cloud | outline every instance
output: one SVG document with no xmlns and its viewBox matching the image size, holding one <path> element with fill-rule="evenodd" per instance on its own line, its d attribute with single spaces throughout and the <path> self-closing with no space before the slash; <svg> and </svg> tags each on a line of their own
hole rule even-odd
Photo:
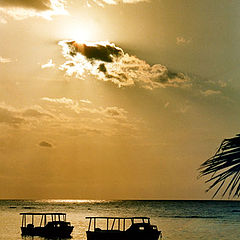
<svg viewBox="0 0 240 240">
<path fill-rule="evenodd" d="M 95 106 L 93 103 L 87 104 L 81 100 L 74 100 L 66 97 L 56 98 L 43 97 L 39 105 L 34 105 L 30 107 L 17 108 L 0 102 L 0 126 L 3 130 L 6 125 L 25 131 L 33 131 L 47 134 L 50 132 L 56 132 L 60 134 L 71 136 L 85 135 L 89 136 L 98 135 L 100 134 L 105 136 L 122 135 L 136 136 L 137 127 L 136 126 L 138 121 L 135 119 L 130 119 L 126 110 L 120 107 L 114 106 Z"/>
<path fill-rule="evenodd" d="M 52 59 L 51 58 L 48 62 L 48 63 L 41 65 L 42 70 L 43 69 L 47 68 L 51 68 L 55 67 L 55 64 L 54 64 Z"/>
<path fill-rule="evenodd" d="M 0 63 L 9 63 L 13 61 L 9 58 L 5 58 L 1 56 L 0 57 Z"/>
<path fill-rule="evenodd" d="M 98 107 L 93 104 L 87 105 L 80 100 L 79 101 L 68 98 L 55 98 L 43 97 L 42 100 L 45 104 L 45 109 L 55 114 L 55 118 L 58 122 L 64 132 L 71 136 L 76 135 L 84 134 L 91 135 L 100 133 L 107 136 L 114 135 L 125 134 L 128 132 L 130 136 L 134 132 L 135 132 L 134 136 L 136 136 L 136 127 L 137 123 L 136 119 L 133 120 L 128 118 L 128 112 L 124 109 L 120 107 L 114 106 L 105 106 L 107 107 L 100 106 Z"/>
<path fill-rule="evenodd" d="M 52 16 L 57 15 L 66 15 L 67 13 L 65 6 L 66 1 L 64 0 L 13 0 L 1 0 L 0 3 L 0 7 L 1 21 L 2 23 L 6 23 L 8 18 L 12 18 L 16 20 L 20 20 L 31 17 L 36 17 L 36 16 L 45 18 L 46 19 L 51 19 Z"/>
<path fill-rule="evenodd" d="M 39 143 L 39 146 L 43 147 L 47 147 L 51 148 L 52 146 L 53 145 L 45 141 L 43 141 Z"/>
<path fill-rule="evenodd" d="M 91 7 L 93 3 L 101 7 L 104 7 L 106 5 L 115 5 L 124 3 L 125 4 L 134 4 L 142 2 L 149 2 L 149 0 L 94 0 L 90 1 L 87 1 L 88 8 L 89 7 Z"/>
<path fill-rule="evenodd" d="M 79 128 L 70 128 L 72 127 L 64 129 L 64 133 L 68 135 L 68 136 L 72 136 L 87 135 L 95 135 L 104 134 L 104 131 L 101 130 L 96 128 L 83 127 L 78 129 Z"/>
<path fill-rule="evenodd" d="M 83 79 L 89 74 L 93 75 L 99 80 L 112 82 L 120 87 L 134 86 L 135 85 L 145 88 L 151 89 L 170 86 L 173 87 L 185 87 L 190 85 L 189 78 L 182 73 L 173 72 L 165 66 L 160 64 L 150 65 L 145 61 L 126 53 L 120 48 L 109 42 L 97 42 L 93 43 L 70 41 L 60 41 L 59 44 L 62 48 L 62 54 L 68 60 L 58 68 L 65 71 L 68 76 L 74 75 L 78 78 Z"/>
<path fill-rule="evenodd" d="M 50 102 L 55 103 L 65 104 L 69 105 L 73 105 L 74 103 L 74 101 L 72 99 L 63 97 L 61 98 L 56 98 L 42 97 L 41 100 Z"/>
<path fill-rule="evenodd" d="M 44 97 L 40 99 L 47 102 L 58 104 L 62 104 L 66 106 L 65 107 L 70 109 L 74 111 L 75 113 L 80 114 L 80 113 L 97 114 L 103 116 L 107 118 L 119 118 L 126 119 L 126 117 L 127 111 L 122 108 L 116 107 L 117 106 L 107 107 L 97 107 L 99 108 L 81 106 L 81 104 L 83 100 L 77 101 L 75 101 L 71 99 L 63 97 L 61 98 L 54 98 Z"/>
<path fill-rule="evenodd" d="M 28 1 L 30 0 L 1 0 L 0 5 L 0 6 L 5 7 L 21 7 L 34 9 L 43 10 L 47 10 L 51 9 L 50 7 L 51 3 L 50 1 L 34 0 Z"/>
<path fill-rule="evenodd" d="M 206 96 L 217 95 L 221 94 L 221 91 L 217 90 L 212 90 L 211 89 L 207 90 L 201 91 L 202 95 Z"/>
<path fill-rule="evenodd" d="M 93 103 L 89 100 L 87 99 L 84 99 L 80 100 L 80 102 L 88 104 L 89 104 Z"/>
<path fill-rule="evenodd" d="M 113 62 L 113 59 L 119 57 L 123 55 L 123 50 L 117 47 L 113 44 L 107 42 L 91 43 L 88 44 L 84 43 L 78 43 L 75 41 L 69 41 L 71 42 L 66 42 L 69 47 L 71 56 L 76 56 L 78 52 L 79 53 L 84 56 L 88 59 L 93 60 L 99 60 L 105 62 Z"/>
<path fill-rule="evenodd" d="M 127 111 L 122 108 L 116 107 L 108 107 L 104 108 L 101 108 L 101 112 L 105 114 L 107 117 L 120 118 L 126 118 Z"/>
<path fill-rule="evenodd" d="M 177 45 L 185 45 L 190 43 L 193 41 L 191 39 L 187 39 L 181 36 L 180 36 L 176 38 L 176 41 Z"/>
<path fill-rule="evenodd" d="M 25 129 L 30 127 L 44 120 L 45 121 L 49 121 L 54 118 L 54 116 L 50 114 L 50 113 L 43 109 L 39 106 L 33 106 L 30 108 L 16 108 L 12 106 L 8 105 L 1 101 L 0 106 L 0 124 L 6 124 L 10 126 L 17 127 L 23 126 Z"/>
<path fill-rule="evenodd" d="M 17 115 L 16 112 L 12 111 L 2 107 L 0 107 L 0 123 L 2 123 L 16 126 L 24 122 L 24 119 L 23 119 L 19 117 L 15 115 Z"/>
<path fill-rule="evenodd" d="M 5 24 L 7 24 L 7 20 L 4 18 L 0 16 L 0 23 Z"/>
<path fill-rule="evenodd" d="M 29 109 L 25 110 L 22 114 L 22 116 L 27 117 L 33 117 L 35 118 L 44 117 L 44 116 L 52 118 L 52 116 L 50 114 L 41 112 L 37 110 L 33 109 Z"/>
<path fill-rule="evenodd" d="M 117 106 L 97 106 L 93 103 L 89 104 L 88 101 L 76 100 L 64 97 L 58 98 L 43 97 L 41 102 L 37 105 L 20 108 L 5 104 L 4 102 L 0 103 L 0 128 L 5 130 L 6 126 L 16 129 L 20 130 L 18 131 L 40 133 L 41 136 L 48 136 L 49 133 L 56 133 L 65 136 L 73 137 L 82 136 L 88 136 L 90 137 L 99 135 L 107 137 L 112 136 L 124 136 L 137 137 L 138 128 L 137 127 L 139 120 L 129 118 L 128 113 L 125 109 Z"/>
<path fill-rule="evenodd" d="M 186 113 L 190 108 L 190 106 L 188 105 L 184 105 L 186 106 L 182 106 L 180 109 L 180 113 Z"/>
<path fill-rule="evenodd" d="M 164 108 L 168 108 L 168 107 L 170 103 L 171 102 L 167 102 L 164 104 Z"/>
</svg>

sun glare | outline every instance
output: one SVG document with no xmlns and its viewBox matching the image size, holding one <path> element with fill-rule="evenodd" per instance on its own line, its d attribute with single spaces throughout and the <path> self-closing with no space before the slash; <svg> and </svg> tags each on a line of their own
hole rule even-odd
<svg viewBox="0 0 240 240">
<path fill-rule="evenodd" d="M 88 203 L 99 203 L 110 202 L 107 200 L 86 200 L 70 199 L 46 199 L 42 200 L 37 200 L 37 202 L 51 203 L 55 204 L 54 203 L 58 204 L 59 203 L 68 203 L 79 204 L 83 203 L 81 204 Z"/>
<path fill-rule="evenodd" d="M 97 29 L 96 25 L 92 22 L 85 22 L 81 24 L 80 25 L 78 21 L 77 23 L 72 23 L 67 26 L 62 29 L 64 29 L 63 33 L 64 35 L 64 39 L 73 39 L 80 42 L 89 41 L 95 41 L 97 37 L 96 29 Z"/>
</svg>

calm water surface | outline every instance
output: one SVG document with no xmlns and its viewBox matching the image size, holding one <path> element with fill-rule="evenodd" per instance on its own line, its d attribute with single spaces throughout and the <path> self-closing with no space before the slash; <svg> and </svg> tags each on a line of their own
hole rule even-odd
<svg viewBox="0 0 240 240">
<path fill-rule="evenodd" d="M 67 220 L 71 222 L 74 226 L 74 230 L 72 234 L 72 239 L 86 240 L 85 232 L 89 222 L 84 218 L 87 216 L 147 216 L 151 218 L 152 224 L 156 224 L 163 231 L 163 240 L 240 240 L 240 201 L 101 201 L 79 200 L 0 200 L 0 240 L 44 240 L 43 238 L 37 237 L 33 237 L 22 238 L 20 232 L 21 218 L 19 212 L 67 212 Z"/>
</svg>

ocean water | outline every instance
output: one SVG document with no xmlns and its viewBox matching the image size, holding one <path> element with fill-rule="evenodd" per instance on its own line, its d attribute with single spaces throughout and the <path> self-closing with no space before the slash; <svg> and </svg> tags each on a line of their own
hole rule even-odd
<svg viewBox="0 0 240 240">
<path fill-rule="evenodd" d="M 86 240 L 86 232 L 88 225 L 88 220 L 84 218 L 87 216 L 123 216 L 127 217 L 136 216 L 146 216 L 151 218 L 151 223 L 158 226 L 163 235 L 163 240 L 240 240 L 240 201 L 134 201 L 114 201 L 68 200 L 0 200 L 0 240 L 18 240 L 22 239 L 29 240 L 44 240 L 44 238 L 36 237 L 22 237 L 20 232 L 21 220 L 20 212 L 67 212 L 67 220 L 71 222 L 74 227 L 71 239 Z"/>
</svg>

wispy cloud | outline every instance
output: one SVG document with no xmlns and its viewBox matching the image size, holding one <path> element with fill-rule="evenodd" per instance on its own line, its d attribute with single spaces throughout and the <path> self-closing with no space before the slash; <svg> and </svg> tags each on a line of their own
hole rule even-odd
<svg viewBox="0 0 240 240">
<path fill-rule="evenodd" d="M 186 45 L 192 42 L 192 40 L 191 39 L 187 39 L 181 36 L 180 36 L 176 38 L 176 41 L 177 45 Z"/>
<path fill-rule="evenodd" d="M 128 112 L 123 108 L 115 106 L 97 106 L 92 103 L 86 103 L 81 100 L 74 100 L 66 97 L 56 98 L 43 97 L 41 104 L 25 108 L 18 108 L 0 102 L 0 127 L 8 126 L 28 131 L 37 129 L 44 132 L 55 131 L 62 134 L 66 134 L 70 136 L 102 134 L 106 136 L 121 135 L 128 134 L 135 137 L 137 129 L 136 127 L 137 123 L 136 119 L 133 120 L 128 117 Z"/>
<path fill-rule="evenodd" d="M 55 64 L 54 64 L 52 59 L 51 58 L 48 62 L 48 63 L 41 65 L 42 70 L 43 69 L 47 68 L 51 68 L 55 67 Z"/>
<path fill-rule="evenodd" d="M 10 126 L 17 127 L 23 126 L 24 124 L 24 129 L 28 124 L 32 125 L 30 124 L 38 123 L 42 119 L 44 120 L 49 119 L 49 120 L 53 118 L 52 114 L 45 110 L 40 106 L 33 106 L 30 108 L 21 108 L 19 109 L 10 105 L 8 105 L 1 101 L 0 106 L 0 124 L 6 124 Z"/>
<path fill-rule="evenodd" d="M 99 80 L 112 82 L 118 86 L 118 87 L 137 86 L 149 89 L 168 87 L 168 86 L 175 87 L 185 87 L 190 85 L 189 78 L 182 73 L 175 72 L 170 70 L 165 66 L 160 64 L 150 65 L 143 60 L 124 52 L 121 48 L 110 42 L 99 42 L 91 43 L 87 42 L 65 41 L 60 41 L 59 44 L 62 48 L 62 54 L 68 60 L 60 66 L 60 69 L 65 71 L 67 75 L 72 76 L 74 75 L 83 80 L 87 74 L 94 75 Z"/>
<path fill-rule="evenodd" d="M 97 114 L 103 116 L 107 118 L 119 118 L 126 119 L 126 117 L 127 111 L 122 108 L 116 107 L 117 106 L 107 107 L 97 107 L 99 108 L 93 107 L 89 107 L 81 106 L 82 100 L 78 101 L 75 101 L 71 99 L 63 97 L 64 98 L 55 98 L 43 97 L 42 100 L 48 102 L 58 104 L 64 104 L 66 108 L 68 108 L 72 110 L 77 114 L 82 113 Z"/>
<path fill-rule="evenodd" d="M 22 112 L 22 116 L 28 118 L 37 118 L 44 117 L 48 117 L 52 118 L 52 115 L 49 113 L 48 113 L 34 109 L 30 108 L 31 109 L 27 109 L 23 111 Z"/>
<path fill-rule="evenodd" d="M 168 108 L 168 107 L 170 103 L 171 102 L 167 102 L 164 104 L 164 108 Z"/>
<path fill-rule="evenodd" d="M 149 2 L 149 0 L 91 0 L 87 1 L 88 8 L 89 7 L 90 7 L 95 4 L 96 5 L 101 6 L 99 7 L 104 7 L 105 5 L 109 5 L 126 4 L 134 4 L 142 2 Z"/>
<path fill-rule="evenodd" d="M 7 125 L 17 126 L 25 121 L 24 120 L 24 119 L 16 115 L 18 114 L 10 109 L 4 108 L 5 107 L 0 107 L 0 123 L 9 124 Z"/>
<path fill-rule="evenodd" d="M 5 58 L 1 56 L 0 57 L 0 63 L 9 63 L 13 61 L 9 58 Z"/>
<path fill-rule="evenodd" d="M 83 99 L 79 101 L 86 104 L 91 104 L 92 102 L 90 100 L 86 99 Z"/>
<path fill-rule="evenodd" d="M 187 105 L 180 107 L 180 111 L 179 109 L 180 113 L 185 113 L 190 109 L 190 105 Z"/>
<path fill-rule="evenodd" d="M 7 21 L 4 17 L 0 16 L 0 23 L 3 24 L 7 24 Z"/>
<path fill-rule="evenodd" d="M 1 0 L 0 6 L 1 5 L 3 7 L 20 7 L 32 9 L 41 10 L 50 10 L 52 6 L 51 6 L 54 1 L 46 0 L 47 1 L 41 0 L 31 0 L 33 1 L 25 0 Z"/>
<path fill-rule="evenodd" d="M 60 98 L 54 98 L 44 97 L 40 99 L 42 100 L 54 103 L 67 104 L 73 104 L 74 102 L 72 99 L 64 97 Z"/>
<path fill-rule="evenodd" d="M 55 98 L 43 97 L 42 101 L 46 103 L 45 108 L 56 115 L 56 119 L 59 119 L 60 122 L 64 123 L 64 127 L 67 132 L 73 134 L 84 134 L 82 133 L 91 134 L 99 134 L 99 132 L 106 135 L 113 135 L 125 132 L 131 133 L 132 131 L 136 132 L 136 120 L 132 121 L 128 116 L 128 112 L 124 109 L 120 107 L 114 106 L 107 106 L 105 107 L 101 106 L 97 107 L 93 104 L 85 106 L 87 105 L 79 99 L 79 101 L 68 98 Z M 78 129 L 78 131 L 74 130 Z"/>
<path fill-rule="evenodd" d="M 20 20 L 25 19 L 31 17 L 42 17 L 46 19 L 51 19 L 52 16 L 57 15 L 66 15 L 67 13 L 66 9 L 65 8 L 66 1 L 64 0 L 36 0 L 32 1 L 26 0 L 2 0 L 1 2 L 0 0 L 0 5 L 1 23 L 6 23 L 8 19 L 8 18 L 12 18 L 16 20 Z"/>
<path fill-rule="evenodd" d="M 201 91 L 201 94 L 205 96 L 217 95 L 221 94 L 221 91 L 219 90 L 213 90 L 209 89 L 207 90 Z"/>
</svg>

